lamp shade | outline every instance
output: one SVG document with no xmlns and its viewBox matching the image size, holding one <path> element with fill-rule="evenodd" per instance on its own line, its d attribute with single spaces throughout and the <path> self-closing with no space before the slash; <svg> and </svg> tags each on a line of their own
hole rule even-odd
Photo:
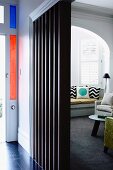
<svg viewBox="0 0 113 170">
<path fill-rule="evenodd" d="M 103 77 L 104 78 L 110 78 L 109 74 L 107 73 L 105 73 Z"/>
</svg>

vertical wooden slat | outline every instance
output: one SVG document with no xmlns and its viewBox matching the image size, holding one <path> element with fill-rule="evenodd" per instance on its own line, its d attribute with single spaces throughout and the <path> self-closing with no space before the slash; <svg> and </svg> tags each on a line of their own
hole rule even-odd
<svg viewBox="0 0 113 170">
<path fill-rule="evenodd" d="M 53 10 L 52 8 L 49 12 L 49 170 L 53 170 L 53 161 L 51 161 L 53 158 L 53 18 L 54 20 L 53 15 Z"/>
<path fill-rule="evenodd" d="M 41 33 L 40 37 L 41 35 L 41 43 L 40 41 L 41 45 L 41 59 L 40 57 L 41 61 L 41 90 L 40 88 L 41 92 L 41 116 L 40 114 L 41 118 L 41 140 L 40 138 L 41 142 L 41 165 L 43 168 L 43 124 L 44 126 L 43 121 L 43 103 L 44 105 L 43 100 L 43 17 L 42 15 L 40 19 L 41 21 L 41 30 L 40 35 Z"/>
<path fill-rule="evenodd" d="M 54 55 L 53 63 L 54 61 L 53 68 L 54 66 L 53 71 L 53 170 L 57 170 L 58 166 L 58 9 L 57 4 L 54 8 L 54 29 L 53 34 L 54 32 L 53 38 L 54 43 L 53 45 L 54 53 L 53 57 Z"/>
<path fill-rule="evenodd" d="M 36 119 L 36 112 L 37 114 L 36 108 L 36 104 L 37 100 L 36 95 L 36 69 L 35 71 L 36 65 L 36 58 L 35 60 L 36 56 L 36 50 L 35 52 L 36 46 L 36 41 L 35 43 L 36 39 L 35 37 L 36 35 L 36 31 L 35 33 L 36 29 L 35 27 L 36 23 L 35 21 L 33 24 L 33 57 L 34 55 L 33 60 L 34 65 L 33 70 L 33 83 L 34 81 L 33 86 L 33 91 L 34 101 L 33 114 L 34 112 L 33 119 L 33 159 L 36 159 L 36 149 L 37 151 L 36 147 L 37 149 L 36 134 L 36 128 L 37 130 L 36 125 L 36 121 L 35 123 Z"/>
<path fill-rule="evenodd" d="M 55 170 L 59 169 L 58 168 L 58 96 L 59 98 L 58 93 L 58 5 L 56 5 L 55 14 L 55 119 L 54 117 L 55 121 Z"/>
<path fill-rule="evenodd" d="M 49 14 L 47 11 L 45 14 L 45 170 L 49 170 L 49 27 L 48 22 L 49 24 Z"/>
<path fill-rule="evenodd" d="M 40 165 L 41 165 L 41 20 L 39 17 L 38 22 L 38 69 L 37 67 L 38 71 L 38 76 L 37 74 L 38 78 L 38 95 L 37 93 L 38 97 L 38 121 L 37 119 L 38 123 L 38 160 L 37 160 Z"/>
<path fill-rule="evenodd" d="M 41 146 L 42 158 L 42 162 L 41 166 L 44 167 L 45 167 L 45 27 L 44 29 L 45 23 L 45 18 L 43 15 L 41 18 L 42 22 L 41 20 L 41 66 L 42 64 L 41 71 L 41 97 L 42 95 L 41 100 Z"/>
<path fill-rule="evenodd" d="M 38 27 L 37 26 L 37 22 L 35 22 L 35 62 L 34 66 L 35 72 L 35 115 L 34 120 L 35 118 L 34 122 L 35 130 L 35 159 L 38 160 L 38 156 L 37 152 L 38 154 L 37 150 L 38 152 L 38 148 L 37 144 L 38 140 L 37 141 L 38 137 L 37 130 L 35 129 L 38 129 L 38 125 L 37 127 L 38 123 L 37 121 L 38 119 L 37 115 L 38 117 L 37 113 L 38 115 L 37 101 L 37 93 L 38 95 L 37 86 L 37 82 L 38 82 L 37 78 L 38 72 L 37 73 L 38 69 L 37 71 L 38 59 L 38 36 L 37 31 Z"/>
<path fill-rule="evenodd" d="M 54 120 L 55 116 L 55 13 L 54 15 L 55 11 L 55 7 L 53 7 L 53 170 L 55 170 L 55 118 Z"/>
<path fill-rule="evenodd" d="M 70 13 L 71 15 L 71 4 L 70 4 L 67 2 L 59 2 L 58 5 L 58 148 L 58 169 L 63 170 L 61 169 L 69 170 L 70 144 L 70 108 L 69 110 L 70 104 L 69 92 L 70 84 L 70 43 L 70 39 L 71 31 L 70 33 L 71 27 L 71 22 L 70 17 L 71 19 Z M 66 18 L 65 16 L 66 13 Z M 65 157 L 64 155 L 65 152 Z"/>
</svg>

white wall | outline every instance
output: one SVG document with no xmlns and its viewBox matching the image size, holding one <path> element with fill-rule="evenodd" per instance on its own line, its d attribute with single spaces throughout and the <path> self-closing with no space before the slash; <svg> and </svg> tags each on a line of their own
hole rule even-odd
<svg viewBox="0 0 113 170">
<path fill-rule="evenodd" d="M 110 49 L 110 68 L 109 72 L 111 79 L 109 81 L 110 86 L 109 87 L 110 91 L 113 91 L 113 85 L 112 87 L 113 81 L 113 69 L 112 65 L 113 61 L 113 19 L 109 16 L 111 15 L 107 16 L 109 15 L 104 15 L 104 13 L 101 14 L 103 15 L 96 15 L 96 14 L 93 10 L 93 15 L 91 9 L 90 11 L 80 10 L 79 8 L 79 10 L 74 7 L 73 9 L 72 7 L 72 25 L 78 26 L 89 30 L 95 33 L 105 40 L 108 45 Z"/>
<path fill-rule="evenodd" d="M 29 132 L 29 17 L 30 13 L 40 5 L 43 1 L 44 0 L 19 0 L 19 13 L 18 36 L 18 44 L 19 48 L 18 53 L 18 77 L 19 81 L 18 83 L 19 91 L 18 89 L 19 107 L 19 123 L 18 136 L 18 140 L 21 145 L 29 152 L 29 140 L 30 142 L 29 135 L 30 137 Z"/>
</svg>

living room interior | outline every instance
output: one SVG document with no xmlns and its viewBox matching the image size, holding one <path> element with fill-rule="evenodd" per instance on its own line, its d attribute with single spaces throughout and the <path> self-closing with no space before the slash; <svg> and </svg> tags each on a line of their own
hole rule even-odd
<svg viewBox="0 0 113 170">
<path fill-rule="evenodd" d="M 71 123 L 71 151 L 70 155 L 71 159 L 71 170 L 75 169 L 77 167 L 82 170 L 87 169 L 101 169 L 106 170 L 112 169 L 113 163 L 112 164 L 113 155 L 113 151 L 110 150 L 107 158 L 104 152 L 104 144 L 106 136 L 104 138 L 104 134 L 106 134 L 105 126 L 105 118 L 107 113 L 107 116 L 112 116 L 112 113 L 108 114 L 106 111 L 102 110 L 98 112 L 100 119 L 95 121 L 94 116 L 98 117 L 97 116 L 97 107 L 102 106 L 97 104 L 102 104 L 103 99 L 105 99 L 105 94 L 111 93 L 113 92 L 112 83 L 112 64 L 111 66 L 112 58 L 112 54 L 113 48 L 111 43 L 112 43 L 113 25 L 112 20 L 112 10 L 104 7 L 99 7 L 95 8 L 94 4 L 88 1 L 81 1 L 72 2 L 71 29 L 71 76 L 70 101 Z M 87 94 L 82 94 L 83 90 L 88 92 L 88 97 Z M 95 128 L 95 123 L 99 124 L 97 130 Z M 104 161 L 106 164 L 102 165 Z"/>
<path fill-rule="evenodd" d="M 23 0 L 4 0 L 0 0 L 1 6 L 5 6 L 5 24 L 1 23 L 0 29 L 5 33 L 7 42 L 6 45 L 8 48 L 9 44 L 9 36 L 12 43 L 16 41 L 15 36 L 10 38 L 10 34 L 16 35 L 18 37 L 17 42 L 17 51 L 18 57 L 17 68 L 17 77 L 18 81 L 16 90 L 15 85 L 13 83 L 12 92 L 17 90 L 18 95 L 15 101 L 15 93 L 12 94 L 14 100 L 8 101 L 6 108 L 9 112 L 9 123 L 8 127 L 9 131 L 9 140 L 18 141 L 19 147 L 17 143 L 10 143 L 6 146 L 1 144 L 0 147 L 1 153 L 5 153 L 3 158 L 3 154 L 1 154 L 0 161 L 2 169 L 9 168 L 9 166 L 15 170 L 18 169 L 42 169 L 35 161 L 31 159 L 31 138 L 30 129 L 31 113 L 30 106 L 32 102 L 31 100 L 30 87 L 30 62 L 29 58 L 30 54 L 30 45 L 29 41 L 30 37 L 29 32 L 29 16 L 36 8 L 42 4 L 43 0 Z M 93 3 L 89 0 L 78 0 L 72 4 L 72 12 L 71 17 L 72 19 L 71 24 L 73 28 L 79 31 L 79 33 L 71 38 L 76 38 L 80 33 L 82 37 L 81 30 L 86 33 L 83 36 L 83 40 L 81 43 L 81 54 L 85 53 L 88 58 L 87 53 L 99 53 L 98 57 L 95 61 L 99 60 L 99 76 L 95 83 L 91 83 L 95 88 L 101 88 L 101 93 L 99 92 L 100 98 L 102 99 L 106 85 L 108 92 L 113 92 L 113 71 L 112 67 L 113 59 L 113 15 L 113 7 L 112 0 L 101 1 L 95 0 Z M 111 170 L 113 166 L 113 151 L 109 149 L 107 154 L 104 153 L 104 126 L 104 122 L 101 121 L 97 135 L 91 136 L 91 135 L 95 120 L 87 118 L 94 113 L 95 101 L 97 99 L 92 99 L 94 103 L 90 103 L 86 104 L 85 109 L 83 108 L 85 104 L 81 104 L 81 108 L 74 105 L 71 109 L 73 110 L 71 120 L 71 170 L 79 169 L 81 170 L 100 169 Z M 84 84 L 84 83 L 80 81 L 80 73 L 78 76 L 78 71 L 72 71 L 71 86 L 81 86 L 85 86 L 87 90 L 90 86 L 90 82 Z M 10 5 L 17 6 L 17 26 L 15 29 L 15 22 L 10 28 L 9 17 Z M 9 66 L 6 65 L 6 82 L 10 83 L 9 82 Z M 103 77 L 105 73 L 109 73 L 110 79 L 109 76 L 106 83 L 106 78 Z M 72 69 L 74 69 L 75 65 L 76 58 L 72 58 L 74 59 Z M 102 46 L 100 52 L 98 52 L 98 44 Z M 6 52 L 7 57 L 10 55 L 9 48 Z M 78 52 L 76 49 L 77 44 L 73 44 L 74 48 L 73 49 Z M 15 63 L 16 62 L 12 63 L 14 70 L 15 68 Z M 8 85 L 7 93 L 11 90 Z M 13 132 L 17 135 L 11 136 Z M 14 81 L 15 75 L 14 74 L 12 79 Z M 17 116 L 15 122 L 14 115 Z M 100 58 L 100 54 L 101 53 L 102 61 Z M 97 78 L 98 74 L 94 75 Z M 88 37 L 88 41 L 87 42 L 86 37 Z M 83 82 L 85 79 L 83 75 Z M 82 115 L 77 116 L 78 113 Z M 91 40 L 89 41 L 89 35 Z M 2 45 L 2 51 L 3 49 L 3 43 Z M 88 43 L 88 49 L 86 48 Z M 11 97 L 9 93 L 7 95 Z M 109 145 L 105 145 L 107 148 Z M 8 59 L 6 61 L 10 62 Z M 99 85 L 97 82 L 99 80 Z M 15 7 L 13 12 L 15 11 Z M 75 110 L 79 110 L 76 112 Z M 15 49 L 14 52 L 15 55 Z M 110 136 L 109 139 L 110 142 Z"/>
</svg>

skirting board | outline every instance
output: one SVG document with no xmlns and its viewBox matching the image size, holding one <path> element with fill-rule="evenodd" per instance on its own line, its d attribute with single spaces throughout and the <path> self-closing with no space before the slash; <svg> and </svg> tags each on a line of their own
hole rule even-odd
<svg viewBox="0 0 113 170">
<path fill-rule="evenodd" d="M 26 134 L 23 130 L 19 128 L 18 131 L 18 142 L 30 155 L 30 140 L 28 134 Z"/>
</svg>

